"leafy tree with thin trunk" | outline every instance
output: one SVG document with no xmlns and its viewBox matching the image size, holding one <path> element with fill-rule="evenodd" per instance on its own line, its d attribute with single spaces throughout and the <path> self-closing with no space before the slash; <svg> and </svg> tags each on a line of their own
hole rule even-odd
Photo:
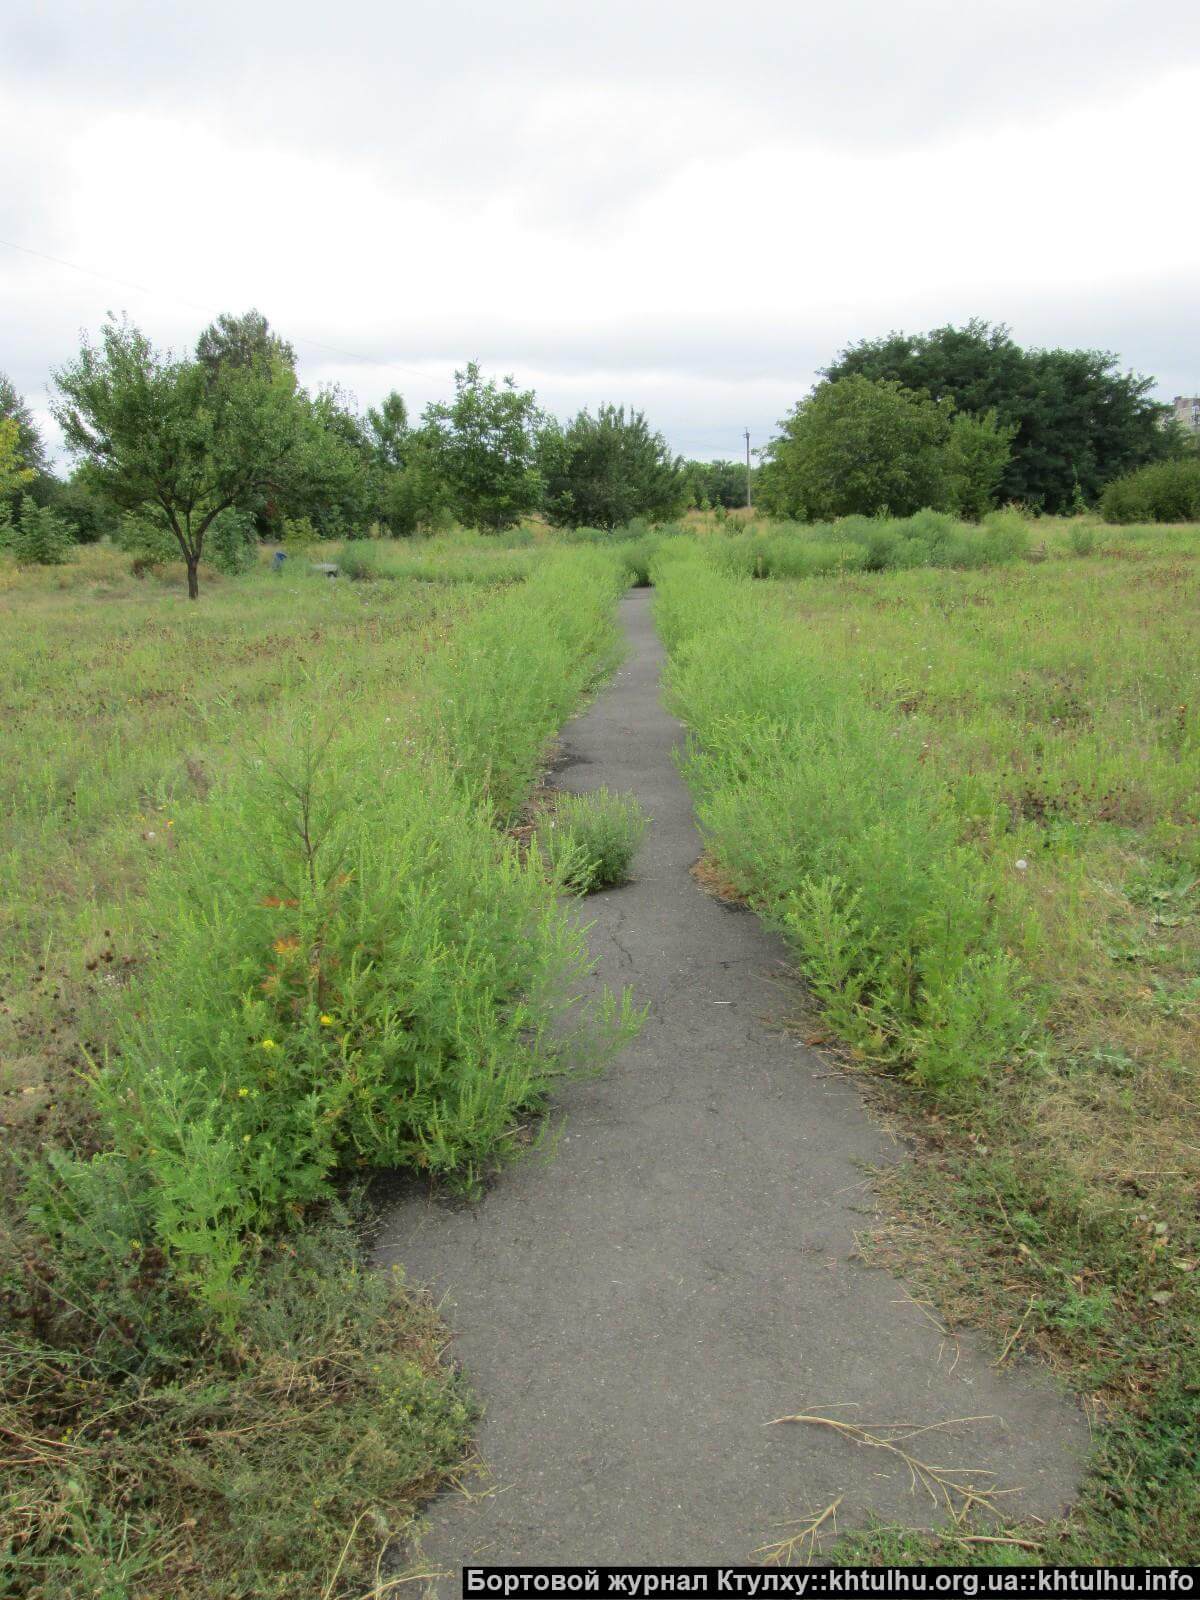
<svg viewBox="0 0 1200 1600">
<path fill-rule="evenodd" d="M 54 409 L 69 448 L 85 461 L 84 479 L 117 508 L 158 519 L 175 539 L 186 567 L 189 598 L 199 597 L 198 570 L 207 533 L 215 518 L 229 508 L 252 511 L 268 496 L 279 506 L 303 511 L 315 496 L 336 494 L 359 468 L 352 451 L 314 416 L 311 403 L 283 363 L 215 366 L 156 351 L 136 326 L 111 320 L 104 328 L 99 348 L 86 341 L 77 360 L 53 375 L 60 399 Z"/>
<path fill-rule="evenodd" d="M 688 497 L 688 486 L 681 459 L 673 455 L 663 435 L 652 432 L 642 412 L 603 404 L 594 418 L 585 408 L 564 429 L 552 422 L 543 429 L 539 447 L 547 516 L 554 524 L 612 529 L 639 517 L 666 518 L 682 509 Z"/>
<path fill-rule="evenodd" d="M 499 383 L 484 379 L 478 364 L 470 361 L 465 369 L 455 372 L 455 400 L 428 405 L 423 414 L 422 440 L 433 477 L 443 483 L 449 509 L 464 525 L 492 530 L 508 527 L 538 506 L 543 485 L 536 465 L 537 435 L 541 420 L 533 391 L 519 391 L 512 376 Z"/>
<path fill-rule="evenodd" d="M 378 408 L 370 407 L 366 414 L 366 426 L 372 449 L 379 467 L 400 471 L 405 465 L 406 453 L 405 448 L 410 434 L 406 402 L 398 391 L 391 391 L 381 402 Z"/>
<path fill-rule="evenodd" d="M 764 509 L 781 516 L 818 520 L 854 514 L 907 516 L 924 507 L 945 508 L 949 494 L 945 451 L 951 428 L 952 406 L 889 381 L 875 382 L 856 375 L 822 383 L 781 424 L 781 436 L 768 445 L 760 478 L 759 503 Z"/>
</svg>

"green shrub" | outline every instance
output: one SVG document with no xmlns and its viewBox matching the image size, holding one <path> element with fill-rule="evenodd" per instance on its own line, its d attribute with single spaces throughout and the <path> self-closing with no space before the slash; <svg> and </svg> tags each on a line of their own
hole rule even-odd
<svg viewBox="0 0 1200 1600">
<path fill-rule="evenodd" d="M 355 581 L 374 580 L 386 575 L 383 571 L 383 563 L 379 544 L 373 541 L 358 540 L 345 543 L 336 559 L 340 575 Z"/>
<path fill-rule="evenodd" d="M 114 1052 L 97 1074 L 97 1095 L 116 1154 L 61 1168 L 54 1188 L 94 1226 L 110 1206 L 107 1162 L 129 1196 L 122 1226 L 155 1241 L 180 1279 L 227 1332 L 235 1326 L 250 1292 L 249 1239 L 330 1194 L 339 1173 L 404 1166 L 473 1186 L 487 1164 L 513 1152 L 515 1125 L 540 1106 L 573 1047 L 560 1015 L 587 958 L 582 937 L 563 915 L 536 859 L 523 863 L 491 824 L 514 813 L 538 768 L 544 745 L 584 689 L 613 658 L 612 604 L 624 581 L 618 560 L 578 551 L 549 558 L 526 593 L 504 591 L 479 609 L 428 662 L 409 711 L 357 702 L 319 737 L 307 706 L 214 801 L 191 812 L 147 886 L 145 916 L 161 944 L 143 982 L 115 1001 Z M 630 1018 L 600 1005 L 595 1042 L 620 1037 Z"/>
<path fill-rule="evenodd" d="M 542 853 L 565 885 L 574 892 L 585 894 L 627 881 L 629 869 L 646 829 L 646 818 L 637 800 L 630 796 L 621 796 L 602 788 L 592 793 L 581 795 L 559 793 L 552 812 L 541 817 L 535 834 Z"/>
<path fill-rule="evenodd" d="M 496 585 L 523 582 L 539 560 L 532 552 L 506 548 L 506 536 L 502 535 L 499 548 L 494 537 L 463 537 L 452 544 L 431 548 L 412 538 L 354 542 L 344 545 L 337 559 L 341 573 L 354 579 L 379 579 L 461 585 Z"/>
<path fill-rule="evenodd" d="M 983 547 L 986 554 L 985 565 L 1000 565 L 1021 559 L 1028 554 L 1031 542 L 1028 524 L 1025 518 L 1015 508 L 1007 507 L 990 513 L 983 519 L 982 532 Z"/>
<path fill-rule="evenodd" d="M 118 547 L 133 557 L 133 571 L 139 576 L 154 567 L 183 559 L 180 547 L 171 530 L 163 523 L 150 517 L 127 512 L 121 518 L 115 541 Z"/>
<path fill-rule="evenodd" d="M 644 533 L 640 536 L 626 539 L 617 546 L 617 551 L 628 572 L 633 587 L 649 587 L 651 583 L 651 566 L 660 538 L 654 533 Z"/>
<path fill-rule="evenodd" d="M 280 536 L 275 542 L 283 546 L 287 551 L 301 554 L 320 542 L 321 536 L 309 516 L 300 516 L 293 518 L 284 518 L 281 525 Z"/>
<path fill-rule="evenodd" d="M 927 567 L 974 568 L 1007 563 L 1021 558 L 1029 549 L 1029 534 L 1023 519 L 1016 512 L 990 512 L 980 526 L 963 523 L 948 513 L 927 508 L 903 519 L 855 515 L 832 522 L 778 524 L 703 543 L 703 555 L 713 567 L 729 576 L 795 579 L 859 570 L 875 572 Z"/>
<path fill-rule="evenodd" d="M 1068 538 L 1070 548 L 1074 554 L 1081 557 L 1090 555 L 1095 552 L 1097 541 L 1096 530 L 1091 526 L 1076 524 L 1069 529 Z"/>
<path fill-rule="evenodd" d="M 763 915 L 783 930 L 839 1029 L 869 1057 L 904 1065 L 926 1084 L 947 1088 L 967 1083 L 1009 1052 L 1030 1022 L 1021 976 L 1008 954 L 993 910 L 997 898 L 985 862 L 959 845 L 945 800 L 914 743 L 897 734 L 887 714 L 864 701 L 853 686 L 815 671 L 790 645 L 786 627 L 765 608 L 752 584 L 719 576 L 705 562 L 676 560 L 656 567 L 656 609 L 671 658 L 668 679 L 672 703 L 690 729 L 685 772 L 695 792 L 699 822 L 720 866 Z"/>
<path fill-rule="evenodd" d="M 1105 521 L 1114 524 L 1126 524 L 1160 522 L 1184 522 L 1200 520 L 1200 460 L 1193 456 L 1149 465 L 1115 480 L 1106 486 L 1101 497 L 1100 512 Z"/>
<path fill-rule="evenodd" d="M 0 548 L 7 548 L 21 565 L 62 565 L 74 558 L 75 544 L 69 524 L 48 507 L 38 506 L 29 495 L 23 495 L 18 516 L 0 524 Z"/>
<path fill-rule="evenodd" d="M 506 589 L 458 630 L 431 661 L 418 714 L 423 740 L 442 753 L 472 795 L 484 800 L 498 820 L 506 826 L 515 820 L 538 769 L 547 738 L 562 724 L 580 696 L 610 670 L 620 655 L 612 617 L 613 606 L 627 579 L 620 561 L 601 551 L 563 550 L 544 553 L 524 587 Z"/>
<path fill-rule="evenodd" d="M 206 533 L 204 555 L 207 562 L 223 575 L 234 576 L 247 572 L 257 564 L 258 540 L 253 518 L 247 514 L 227 508 L 215 518 Z"/>
</svg>

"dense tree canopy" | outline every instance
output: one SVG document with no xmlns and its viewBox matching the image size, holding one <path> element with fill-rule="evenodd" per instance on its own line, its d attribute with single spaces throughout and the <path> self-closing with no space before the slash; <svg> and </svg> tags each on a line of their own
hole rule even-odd
<svg viewBox="0 0 1200 1600">
<path fill-rule="evenodd" d="M 540 461 L 545 484 L 544 508 L 551 523 L 612 529 L 639 517 L 666 517 L 679 510 L 687 499 L 687 485 L 681 460 L 673 455 L 662 435 L 651 431 L 642 412 L 609 405 L 601 406 L 594 417 L 585 409 L 564 427 L 548 422 L 540 438 Z"/>
<path fill-rule="evenodd" d="M 542 486 L 536 463 L 538 431 L 541 421 L 533 391 L 520 391 L 510 376 L 500 384 L 483 378 L 479 364 L 470 361 L 465 369 L 455 372 L 455 399 L 450 403 L 430 403 L 423 415 L 423 441 L 431 470 L 444 487 L 449 511 L 466 526 L 496 530 L 510 525 L 539 506 Z"/>
<path fill-rule="evenodd" d="M 268 494 L 283 507 L 306 511 L 315 499 L 336 495 L 357 470 L 356 457 L 332 429 L 323 425 L 289 370 L 278 364 L 220 364 L 216 367 L 154 351 L 146 337 L 128 323 L 109 322 L 98 348 L 86 342 L 77 360 L 54 375 L 60 398 L 54 410 L 69 448 L 86 463 L 85 480 L 117 507 L 159 521 L 175 538 L 187 568 L 189 596 L 198 595 L 198 567 L 209 526 L 227 508 L 252 512 Z"/>
<path fill-rule="evenodd" d="M 781 422 L 782 433 L 768 448 L 760 478 L 759 499 L 763 509 L 780 516 L 819 520 L 857 513 L 870 515 L 885 510 L 896 516 L 906 516 L 925 506 L 944 506 L 948 494 L 944 453 L 951 427 L 951 407 L 893 382 L 873 382 L 859 375 L 822 383 Z"/>
<path fill-rule="evenodd" d="M 732 509 L 745 506 L 747 502 L 747 468 L 744 462 L 724 460 L 710 461 L 690 460 L 684 466 L 690 504 L 698 508 L 721 507 Z"/>
<path fill-rule="evenodd" d="M 1072 509 L 1081 496 L 1091 503 L 1109 479 L 1169 452 L 1171 436 L 1160 427 L 1165 408 L 1148 398 L 1153 380 L 1122 371 L 1114 354 L 1085 350 L 1024 350 L 1014 342 L 1007 328 L 975 320 L 960 328 L 949 326 L 916 336 L 898 332 L 850 346 L 826 370 L 825 377 L 833 381 L 854 376 L 895 382 L 977 416 L 993 411 L 1001 427 L 1015 427 L 1011 456 L 998 485 L 998 496 L 1056 512 Z"/>
<path fill-rule="evenodd" d="M 44 444 L 30 408 L 6 375 L 0 372 L 0 420 L 9 421 L 15 424 L 15 446 L 17 458 L 23 468 L 32 472 L 35 476 L 46 473 L 48 469 Z"/>
<path fill-rule="evenodd" d="M 259 368 L 268 373 L 276 363 L 295 371 L 296 355 L 290 343 L 273 333 L 267 318 L 256 309 L 252 308 L 241 316 L 223 313 L 200 334 L 196 347 L 196 359 L 214 375 L 220 368 Z"/>
</svg>

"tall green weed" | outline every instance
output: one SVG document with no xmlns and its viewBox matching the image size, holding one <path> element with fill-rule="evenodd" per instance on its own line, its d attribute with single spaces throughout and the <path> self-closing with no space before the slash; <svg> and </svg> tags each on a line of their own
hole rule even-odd
<svg viewBox="0 0 1200 1600">
<path fill-rule="evenodd" d="M 753 585 L 716 574 L 702 559 L 662 561 L 656 573 L 659 622 L 670 654 L 671 700 L 690 730 L 684 773 L 695 790 L 701 827 L 724 872 L 790 941 L 812 986 L 830 1009 L 838 1028 L 868 1056 L 906 1066 L 920 1080 L 943 1089 L 965 1084 L 1005 1056 L 1030 1023 L 1020 972 L 996 924 L 988 865 L 957 841 L 949 810 L 916 745 L 846 684 L 818 674 L 790 648 L 785 627 L 766 612 Z"/>
<path fill-rule="evenodd" d="M 229 1331 L 245 1306 L 256 1236 L 330 1194 L 339 1174 L 402 1166 L 474 1186 L 488 1164 L 513 1152 L 521 1123 L 542 1106 L 553 1078 L 633 1025 L 629 1011 L 608 999 L 572 1032 L 561 1020 L 587 964 L 583 938 L 556 902 L 556 883 L 535 850 L 526 861 L 492 824 L 510 817 L 535 774 L 546 742 L 582 692 L 613 659 L 612 605 L 625 574 L 613 558 L 581 551 L 549 559 L 529 586 L 501 593 L 468 618 L 429 659 L 410 706 L 367 703 L 348 694 L 335 720 L 316 682 L 312 706 L 285 722 L 211 804 L 192 808 L 149 885 L 146 919 L 159 945 L 146 977 L 117 1003 L 114 1047 L 94 1083 L 114 1149 L 91 1162 L 63 1160 L 41 1180 L 35 1202 L 41 1227 L 70 1251 L 76 1214 L 90 1227 L 116 1190 L 130 1196 L 123 1225 L 150 1236 L 210 1313 Z"/>
</svg>

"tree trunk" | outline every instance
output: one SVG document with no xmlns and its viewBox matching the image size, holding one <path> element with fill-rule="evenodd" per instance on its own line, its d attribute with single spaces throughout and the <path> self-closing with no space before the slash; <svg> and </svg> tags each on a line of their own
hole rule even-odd
<svg viewBox="0 0 1200 1600">
<path fill-rule="evenodd" d="M 187 557 L 186 564 L 189 599 L 194 601 L 198 599 L 199 594 L 198 573 L 198 557 Z"/>
</svg>

